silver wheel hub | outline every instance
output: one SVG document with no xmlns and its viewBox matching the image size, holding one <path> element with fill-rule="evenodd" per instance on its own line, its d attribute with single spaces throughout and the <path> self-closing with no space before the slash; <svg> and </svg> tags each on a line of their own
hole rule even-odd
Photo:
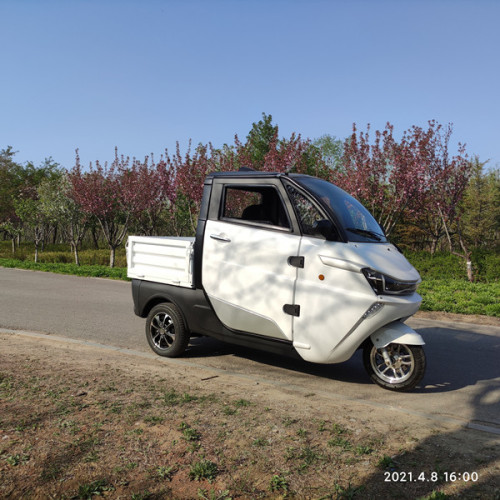
<svg viewBox="0 0 500 500">
<path fill-rule="evenodd" d="M 373 346 L 370 356 L 370 363 L 376 375 L 381 379 L 391 384 L 401 383 L 410 378 L 414 371 L 415 367 L 415 360 L 411 351 L 407 346 L 400 344 L 392 344 L 383 348 L 377 349 Z"/>
<path fill-rule="evenodd" d="M 166 312 L 160 312 L 155 315 L 150 324 L 150 332 L 151 338 L 156 347 L 160 349 L 167 349 L 171 347 L 175 340 L 175 328 L 171 317 Z"/>
</svg>

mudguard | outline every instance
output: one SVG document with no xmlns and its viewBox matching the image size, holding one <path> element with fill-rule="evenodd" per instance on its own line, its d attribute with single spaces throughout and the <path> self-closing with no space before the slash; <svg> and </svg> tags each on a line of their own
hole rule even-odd
<svg viewBox="0 0 500 500">
<path fill-rule="evenodd" d="M 410 345 L 424 345 L 425 343 L 422 337 L 409 326 L 399 321 L 395 321 L 379 329 L 370 336 L 370 338 L 376 348 L 381 348 L 385 347 L 391 343 L 396 343 Z"/>
</svg>

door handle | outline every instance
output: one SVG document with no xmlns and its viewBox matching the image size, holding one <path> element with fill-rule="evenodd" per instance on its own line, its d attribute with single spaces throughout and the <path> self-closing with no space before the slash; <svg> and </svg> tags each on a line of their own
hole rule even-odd
<svg viewBox="0 0 500 500">
<path fill-rule="evenodd" d="M 228 237 L 223 234 L 217 235 L 219 234 L 212 234 L 211 233 L 210 238 L 220 241 L 227 242 L 231 242 L 231 241 Z"/>
</svg>

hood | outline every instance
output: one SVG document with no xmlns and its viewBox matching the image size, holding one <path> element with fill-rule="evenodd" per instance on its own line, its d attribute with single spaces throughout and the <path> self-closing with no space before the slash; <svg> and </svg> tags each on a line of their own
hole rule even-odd
<svg viewBox="0 0 500 500">
<path fill-rule="evenodd" d="M 326 265 L 340 268 L 360 273 L 362 268 L 369 268 L 394 278 L 400 281 L 417 282 L 421 281 L 420 275 L 417 271 L 397 249 L 393 244 L 369 243 L 333 243 L 322 248 L 319 256 L 322 262 Z"/>
</svg>

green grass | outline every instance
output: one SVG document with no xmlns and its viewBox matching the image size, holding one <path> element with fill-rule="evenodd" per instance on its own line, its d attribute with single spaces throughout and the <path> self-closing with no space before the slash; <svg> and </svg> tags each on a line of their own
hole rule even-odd
<svg viewBox="0 0 500 500">
<path fill-rule="evenodd" d="M 219 471 L 217 465 L 213 462 L 209 460 L 203 459 L 192 464 L 190 468 L 189 476 L 191 480 L 202 481 L 200 480 L 207 479 L 210 483 L 215 479 Z"/>
<path fill-rule="evenodd" d="M 126 280 L 127 269 L 118 267 L 112 268 L 100 265 L 85 265 L 77 266 L 76 264 L 64 263 L 48 263 L 42 262 L 36 263 L 29 260 L 23 260 L 4 258 L 0 258 L 0 267 L 24 269 L 42 271 L 63 274 L 91 277 L 99 277 L 115 279 Z"/>
<path fill-rule="evenodd" d="M 97 495 L 100 496 L 102 492 L 108 491 L 112 491 L 115 489 L 111 486 L 107 484 L 109 483 L 104 479 L 100 479 L 102 480 L 97 480 L 90 483 L 87 483 L 79 486 L 78 494 L 78 498 L 83 499 L 90 499 Z"/>
<path fill-rule="evenodd" d="M 286 496 L 289 490 L 289 482 L 287 478 L 281 475 L 274 474 L 271 478 L 269 485 L 269 491 L 277 493 L 282 493 Z"/>
<path fill-rule="evenodd" d="M 440 280 L 432 279 L 425 279 L 419 287 L 418 291 L 423 298 L 421 310 L 430 311 L 441 311 L 462 314 L 473 314 L 500 317 L 500 282 L 486 283 L 471 283 L 465 280 L 453 279 L 446 279 Z"/>
<path fill-rule="evenodd" d="M 421 309 L 425 311 L 438 311 L 469 315 L 473 314 L 500 317 L 500 252 L 473 251 L 472 258 L 475 282 L 471 283 L 466 278 L 465 264 L 463 259 L 449 253 L 441 252 L 434 255 L 424 252 L 404 253 L 409 260 L 421 274 L 422 280 L 418 290 L 423 299 Z"/>
</svg>

